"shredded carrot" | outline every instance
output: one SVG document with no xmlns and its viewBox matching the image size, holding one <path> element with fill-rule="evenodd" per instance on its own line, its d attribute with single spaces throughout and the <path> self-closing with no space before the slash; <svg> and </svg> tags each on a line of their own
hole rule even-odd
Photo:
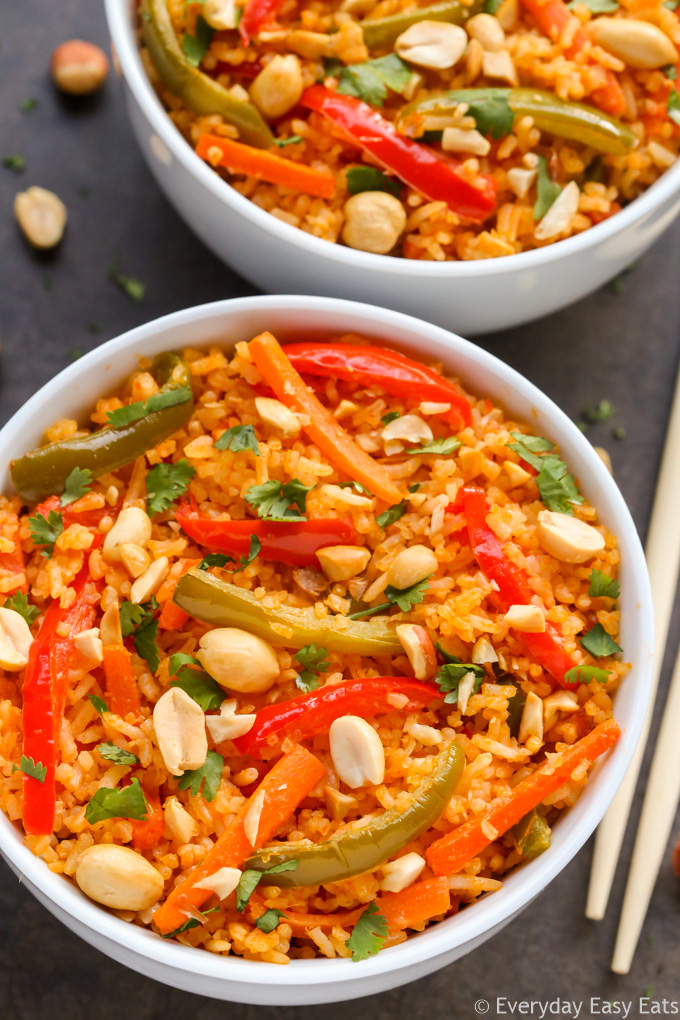
<svg viewBox="0 0 680 1020">
<path fill-rule="evenodd" d="M 168 577 L 159 590 L 157 596 L 157 601 L 164 604 L 158 619 L 158 625 L 161 630 L 180 630 L 189 619 L 189 615 L 172 601 L 172 596 L 178 580 L 199 563 L 198 559 L 182 559 L 181 564 L 181 570 L 173 576 Z"/>
<path fill-rule="evenodd" d="M 203 860 L 181 884 L 173 889 L 154 917 L 154 922 L 163 933 L 173 931 L 185 922 L 190 911 L 199 908 L 212 894 L 209 889 L 195 887 L 196 883 L 212 875 L 224 867 L 240 867 L 254 850 L 245 833 L 244 820 L 254 798 L 264 789 L 264 799 L 259 819 L 257 846 L 265 845 L 325 774 L 325 768 L 316 757 L 300 745 L 294 744 L 262 780 L 255 793 L 249 799 Z"/>
<path fill-rule="evenodd" d="M 103 648 L 103 663 L 106 682 L 107 703 L 110 711 L 124 718 L 132 712 L 138 719 L 141 715 L 141 706 L 139 690 L 130 655 L 124 645 L 110 645 Z"/>
<path fill-rule="evenodd" d="M 335 189 L 335 178 L 330 172 L 317 170 L 273 153 L 218 136 L 204 134 L 200 138 L 196 148 L 197 154 L 213 166 L 219 165 L 227 169 L 232 173 L 242 173 L 290 189 L 327 199 L 333 196 Z M 215 150 L 221 151 L 221 156 L 216 163 L 213 157 Z"/>
<path fill-rule="evenodd" d="M 590 764 L 618 741 L 620 730 L 615 720 L 611 719 L 595 728 L 578 742 L 548 759 L 532 774 L 518 784 L 508 796 L 482 816 L 464 823 L 432 844 L 426 852 L 427 863 L 435 874 L 448 875 L 459 870 L 476 856 L 496 838 L 504 834 L 547 797 L 569 781 L 574 771 L 585 763 Z"/>
<path fill-rule="evenodd" d="M 265 331 L 250 342 L 249 349 L 266 382 L 274 391 L 279 400 L 292 409 L 304 415 L 309 423 L 302 426 L 313 441 L 333 462 L 353 479 L 362 483 L 373 493 L 390 504 L 401 501 L 402 495 L 383 466 L 377 463 L 356 444 L 331 413 L 309 389 L 286 355 L 284 350 L 272 334 Z"/>
<path fill-rule="evenodd" d="M 146 820 L 131 820 L 133 832 L 132 843 L 135 848 L 142 850 L 152 850 L 157 846 L 162 837 L 164 826 L 164 816 L 159 795 L 157 790 L 150 790 L 146 786 L 142 786 L 143 793 L 148 805 Z"/>
</svg>

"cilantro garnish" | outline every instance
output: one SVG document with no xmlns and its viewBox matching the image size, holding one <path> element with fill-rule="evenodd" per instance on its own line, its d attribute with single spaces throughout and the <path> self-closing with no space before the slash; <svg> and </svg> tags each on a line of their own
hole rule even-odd
<svg viewBox="0 0 680 1020">
<path fill-rule="evenodd" d="M 139 758 L 133 753 L 127 750 L 121 748 L 111 742 L 105 742 L 100 744 L 95 748 L 104 759 L 112 761 L 116 764 L 129 765 L 134 765 L 139 763 Z"/>
<path fill-rule="evenodd" d="M 162 409 L 176 405 L 192 399 L 193 395 L 191 387 L 175 387 L 153 395 L 145 401 L 135 402 L 112 411 L 108 412 L 107 417 L 108 423 L 115 427 L 124 426 Z"/>
<path fill-rule="evenodd" d="M 109 269 L 108 275 L 110 280 L 117 286 L 132 300 L 137 303 L 141 303 L 144 298 L 146 290 L 146 285 L 136 277 L 129 276 L 120 272 L 114 264 Z"/>
<path fill-rule="evenodd" d="M 222 553 L 211 553 L 204 557 L 198 565 L 198 570 L 206 571 L 213 567 L 225 567 L 228 562 L 234 562 L 233 557 Z"/>
<path fill-rule="evenodd" d="M 21 154 L 10 154 L 2 159 L 2 165 L 17 174 L 23 173 L 26 166 L 26 160 Z"/>
<path fill-rule="evenodd" d="M 185 691 L 205 712 L 218 709 L 225 697 L 223 689 L 216 682 L 203 668 L 199 660 L 193 656 L 185 653 L 175 653 L 169 659 L 169 675 L 177 678 L 169 683 L 171 687 L 178 687 Z"/>
<path fill-rule="evenodd" d="M 419 448 L 407 449 L 406 453 L 410 455 L 425 455 L 430 454 L 449 455 L 461 446 L 461 441 L 454 437 L 448 437 L 437 439 Z"/>
<path fill-rule="evenodd" d="M 391 411 L 382 416 L 381 420 L 384 425 L 387 425 L 391 422 L 398 419 L 400 416 L 399 412 L 395 411 Z"/>
<path fill-rule="evenodd" d="M 263 913 L 255 922 L 257 928 L 266 934 L 271 933 L 278 925 L 281 919 L 288 917 L 283 912 L 275 908 L 270 908 Z"/>
<path fill-rule="evenodd" d="M 601 623 L 597 622 L 580 640 L 583 647 L 595 658 L 600 658 L 616 654 L 622 652 L 622 649 L 605 630 Z"/>
<path fill-rule="evenodd" d="M 255 507 L 260 518 L 275 520 L 302 520 L 306 507 L 306 495 L 314 486 L 304 486 L 297 478 L 287 483 L 283 483 L 273 480 L 251 487 L 245 494 L 245 499 L 251 506 Z"/>
<path fill-rule="evenodd" d="M 589 9 L 593 14 L 602 14 L 611 13 L 619 9 L 619 3 L 615 0 L 571 0 L 566 6 L 572 10 L 578 5 L 583 5 Z"/>
<path fill-rule="evenodd" d="M 185 932 L 199 926 L 202 923 L 196 918 L 191 917 L 186 922 L 176 929 L 171 932 L 161 935 L 162 939 L 169 939 Z M 199 912 L 205 917 L 212 913 L 220 910 L 220 906 L 216 906 L 204 911 Z"/>
<path fill-rule="evenodd" d="M 158 621 L 154 614 L 158 607 L 156 599 L 152 596 L 150 600 L 139 605 L 128 602 L 121 603 L 120 612 L 121 631 L 124 638 L 132 635 L 134 645 L 138 655 L 146 661 L 152 673 L 156 672 L 160 665 L 160 655 L 156 639 L 158 631 Z"/>
<path fill-rule="evenodd" d="M 31 113 L 37 108 L 39 104 L 39 100 L 32 96 L 22 101 L 19 108 L 21 112 L 26 113 Z"/>
<path fill-rule="evenodd" d="M 120 606 L 119 612 L 121 631 L 123 638 L 129 637 L 142 622 L 146 616 L 147 612 L 143 604 L 137 604 L 129 601 L 125 601 Z"/>
<path fill-rule="evenodd" d="M 352 961 L 366 960 L 369 956 L 377 954 L 383 946 L 388 934 L 388 925 L 384 916 L 380 914 L 376 903 L 372 901 L 360 916 L 347 943 L 348 948 L 352 950 Z"/>
<path fill-rule="evenodd" d="M 590 584 L 588 594 L 593 597 L 604 597 L 616 599 L 620 596 L 620 586 L 618 581 L 613 579 L 606 573 L 593 569 L 589 578 Z"/>
<path fill-rule="evenodd" d="M 460 683 L 467 674 L 473 673 L 475 678 L 472 693 L 476 693 L 485 679 L 486 673 L 483 667 L 475 664 L 467 664 L 454 661 L 449 661 L 439 668 L 435 680 L 441 690 L 445 695 L 444 702 L 453 704 L 457 703 Z M 454 655 L 446 657 L 450 659 L 455 659 Z"/>
<path fill-rule="evenodd" d="M 28 596 L 24 593 L 18 592 L 9 598 L 4 602 L 4 608 L 11 609 L 21 615 L 26 621 L 30 627 L 42 610 L 35 606 L 29 605 L 28 600 Z"/>
<path fill-rule="evenodd" d="M 661 68 L 662 71 L 669 80 L 677 80 L 677 68 L 675 64 L 668 64 Z"/>
<path fill-rule="evenodd" d="M 229 428 L 224 431 L 216 442 L 214 447 L 219 451 L 231 450 L 234 453 L 245 450 L 251 450 L 256 456 L 260 457 L 259 445 L 252 425 L 237 425 Z"/>
<path fill-rule="evenodd" d="M 596 666 L 582 665 L 568 670 L 564 675 L 564 680 L 569 683 L 588 683 L 593 680 L 602 683 L 608 682 L 609 676 L 607 671 Z"/>
<path fill-rule="evenodd" d="M 259 538 L 253 534 L 250 539 L 250 546 L 248 554 L 245 556 L 240 557 L 240 563 L 242 568 L 247 567 L 259 554 L 262 547 Z"/>
<path fill-rule="evenodd" d="M 134 778 L 130 784 L 123 788 L 108 789 L 103 787 L 98 790 L 90 800 L 87 806 L 85 814 L 86 820 L 91 824 L 117 817 L 141 820 L 147 820 L 148 805 L 138 779 Z"/>
<path fill-rule="evenodd" d="M 508 103 L 509 90 L 497 88 L 480 88 L 449 92 L 449 99 L 467 104 L 469 108 L 468 114 L 474 118 L 478 130 L 482 135 L 491 137 L 498 140 L 506 136 L 512 131 L 514 120 L 514 114 Z"/>
<path fill-rule="evenodd" d="M 334 483 L 340 488 L 352 488 L 359 494 L 371 497 L 371 492 L 362 484 L 357 481 L 351 480 L 353 481 L 345 481 Z"/>
<path fill-rule="evenodd" d="M 327 657 L 327 650 L 312 643 L 296 651 L 294 657 L 303 668 L 295 680 L 297 688 L 305 692 L 309 692 L 316 689 L 320 683 L 317 674 L 326 672 L 330 666 L 330 662 Z"/>
<path fill-rule="evenodd" d="M 203 59 L 211 43 L 215 31 L 208 23 L 202 15 L 197 16 L 195 28 L 195 36 L 185 33 L 182 42 L 182 49 L 186 58 L 188 63 L 193 67 L 197 68 Z"/>
<path fill-rule="evenodd" d="M 174 501 L 184 494 L 191 480 L 195 474 L 195 469 L 183 458 L 175 463 L 162 463 L 155 466 L 149 471 L 146 481 L 147 485 L 147 513 L 151 517 L 168 509 Z"/>
<path fill-rule="evenodd" d="M 108 712 L 109 710 L 108 706 L 105 701 L 96 695 L 92 694 L 87 695 L 88 699 L 92 704 L 95 708 L 97 712 L 101 715 L 105 712 Z"/>
<path fill-rule="evenodd" d="M 252 893 L 259 883 L 263 875 L 268 874 L 277 874 L 295 870 L 298 864 L 298 860 L 289 860 L 262 870 L 248 869 L 243 871 L 236 888 L 236 903 L 238 912 L 243 912 L 247 904 Z"/>
<path fill-rule="evenodd" d="M 396 93 L 401 94 L 411 78 L 412 72 L 397 54 L 393 53 L 386 56 L 341 68 L 334 64 L 333 72 L 338 73 L 338 93 L 356 97 L 374 106 L 381 106 L 387 96 L 388 89 Z"/>
<path fill-rule="evenodd" d="M 586 420 L 593 423 L 606 421 L 613 415 L 614 409 L 612 403 L 607 399 L 602 399 L 595 408 L 585 408 L 582 413 Z"/>
<path fill-rule="evenodd" d="M 357 619 L 368 616 L 389 608 L 393 605 L 397 605 L 402 612 L 408 612 L 412 606 L 422 603 L 424 593 L 428 588 L 429 577 L 405 589 L 397 589 L 389 585 L 385 590 L 385 595 L 388 601 L 377 606 L 350 615 L 347 619 Z"/>
<path fill-rule="evenodd" d="M 537 167 L 537 198 L 533 208 L 533 215 L 535 220 L 541 220 L 548 211 L 562 190 L 560 186 L 551 180 L 548 174 L 546 160 L 544 156 L 539 156 Z"/>
<path fill-rule="evenodd" d="M 292 144 L 296 144 L 302 141 L 302 137 L 298 135 L 294 135 L 287 138 L 282 139 L 274 138 L 274 144 L 281 148 Z"/>
<path fill-rule="evenodd" d="M 26 776 L 35 779 L 42 784 L 45 779 L 47 771 L 47 767 L 43 766 L 41 762 L 35 762 L 33 758 L 22 755 L 20 759 L 20 765 L 13 765 L 12 774 L 19 770 Z"/>
<path fill-rule="evenodd" d="M 388 176 L 377 168 L 368 166 L 356 166 L 348 169 L 345 174 L 348 192 L 352 195 L 367 191 L 385 191 L 397 197 L 401 195 L 404 186 L 398 181 Z M 390 412 L 391 417 L 386 415 L 382 420 L 386 424 L 385 418 L 392 420 L 400 415 L 396 412 Z"/>
<path fill-rule="evenodd" d="M 55 510 L 50 510 L 48 517 L 38 514 L 29 518 L 29 527 L 32 540 L 37 547 L 41 547 L 41 554 L 48 558 L 53 554 L 55 542 L 64 530 L 62 515 Z"/>
<path fill-rule="evenodd" d="M 60 505 L 63 507 L 81 498 L 90 491 L 92 482 L 92 473 L 88 468 L 82 469 L 76 466 L 66 478 L 64 490 L 61 496 Z"/>
<path fill-rule="evenodd" d="M 573 503 L 582 503 L 584 499 L 579 492 L 573 478 L 569 473 L 566 463 L 558 456 L 549 452 L 554 449 L 554 444 L 545 438 L 514 432 L 512 436 L 517 442 L 507 445 L 538 472 L 536 481 L 542 502 L 550 510 L 573 515 Z"/>
<path fill-rule="evenodd" d="M 192 796 L 196 796 L 203 786 L 203 796 L 206 801 L 213 801 L 217 795 L 221 781 L 224 761 L 223 757 L 214 751 L 208 751 L 206 760 L 200 768 L 191 770 L 186 770 L 177 784 L 180 790 L 185 790 L 189 789 Z"/>
<path fill-rule="evenodd" d="M 385 529 L 390 525 L 394 523 L 401 518 L 406 511 L 407 507 L 407 500 L 403 500 L 384 511 L 376 517 L 376 522 L 380 528 Z"/>
</svg>

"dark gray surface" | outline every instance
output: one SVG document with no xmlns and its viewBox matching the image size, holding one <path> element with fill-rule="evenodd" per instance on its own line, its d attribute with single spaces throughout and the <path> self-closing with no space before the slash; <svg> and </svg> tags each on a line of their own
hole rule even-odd
<svg viewBox="0 0 680 1020">
<path fill-rule="evenodd" d="M 0 390 L 3 421 L 51 376 L 68 364 L 72 348 L 84 350 L 156 316 L 197 303 L 254 292 L 251 286 L 221 265 L 195 240 L 155 187 L 133 143 L 116 80 L 94 101 L 63 103 L 50 88 L 46 67 L 54 45 L 76 36 L 109 45 L 100 4 L 63 0 L 53 6 L 36 0 L 0 3 L 0 157 L 19 151 L 29 163 L 22 177 L 0 167 Z M 526 327 L 484 338 L 481 343 L 544 388 L 572 417 L 607 396 L 617 407 L 612 422 L 592 428 L 591 439 L 612 451 L 615 473 L 642 534 L 646 529 L 680 348 L 680 290 L 676 284 L 680 252 L 680 227 L 677 223 L 624 281 L 620 295 L 606 288 L 566 311 Z M 626 869 L 619 867 L 607 920 L 596 925 L 582 916 L 591 854 L 588 847 L 509 928 L 464 960 L 404 989 L 360 1001 L 361 1014 L 374 1020 L 393 1016 L 473 1018 L 476 999 L 491 1001 L 490 1017 L 499 1015 L 496 997 L 549 1003 L 560 999 L 582 1003 L 580 1016 L 603 1015 L 609 1001 L 633 1003 L 628 1016 L 643 1015 L 636 1001 L 651 986 L 653 999 L 680 999 L 677 932 L 680 924 L 680 888 L 666 856 L 631 975 L 617 979 L 608 969 Z M 112 962 L 69 933 L 23 889 L 5 866 L 0 864 L 0 1017 L 4 1020 L 117 1020 L 123 1014 L 138 1020 L 201 1018 L 265 1016 L 287 1020 L 295 1010 L 224 1005 L 169 989 Z M 68 235 L 56 256 L 41 258 L 30 252 L 18 234 L 11 212 L 14 193 L 32 183 L 56 190 L 70 209 Z M 121 271 L 140 277 L 148 286 L 144 303 L 134 304 L 106 278 L 109 266 L 117 256 Z M 348 1020 L 358 1008 L 349 1003 L 331 1007 L 338 1020 Z M 18 105 L 30 95 L 40 99 L 34 113 L 21 113 Z M 618 442 L 611 437 L 613 424 L 627 427 L 627 439 Z M 318 1016 L 322 1007 L 308 1007 L 295 1015 Z M 632 835 L 629 831 L 622 861 L 630 859 Z M 605 1003 L 590 1009 L 593 995 Z"/>
</svg>

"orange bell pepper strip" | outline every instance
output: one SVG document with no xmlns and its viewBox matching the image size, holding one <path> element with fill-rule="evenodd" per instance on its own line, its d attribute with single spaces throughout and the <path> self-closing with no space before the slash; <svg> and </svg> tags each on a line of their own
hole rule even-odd
<svg viewBox="0 0 680 1020">
<path fill-rule="evenodd" d="M 286 355 L 282 347 L 271 333 L 264 332 L 250 342 L 249 349 L 257 367 L 280 401 L 293 410 L 302 413 L 310 423 L 302 426 L 312 440 L 337 466 L 376 495 L 391 505 L 401 501 L 402 494 L 383 466 L 377 463 L 363 450 L 359 447 L 328 410 L 309 389 Z"/>
<path fill-rule="evenodd" d="M 130 653 L 123 644 L 103 646 L 103 664 L 106 681 L 107 704 L 110 711 L 123 718 L 131 713 L 138 719 L 141 715 L 141 704 L 138 684 L 133 667 Z"/>
<path fill-rule="evenodd" d="M 593 764 L 596 759 L 616 743 L 620 736 L 620 730 L 615 720 L 610 719 L 596 727 L 578 742 L 546 760 L 537 770 L 521 782 L 504 798 L 482 815 L 466 822 L 434 842 L 426 851 L 427 863 L 436 875 L 449 875 L 456 872 L 473 859 L 493 841 L 486 833 L 490 830 L 495 830 L 499 838 L 569 780 L 577 769 L 580 780 L 586 777 L 586 766 Z"/>
<path fill-rule="evenodd" d="M 204 134 L 200 138 L 196 148 L 197 155 L 213 166 L 222 166 L 231 173 L 239 173 L 318 197 L 328 199 L 333 196 L 335 189 L 335 178 L 330 172 L 317 170 L 265 150 L 214 135 Z M 216 162 L 213 155 L 217 150 L 222 154 Z"/>
<path fill-rule="evenodd" d="M 189 619 L 189 615 L 172 601 L 172 596 L 178 580 L 185 574 L 199 564 L 200 560 L 194 559 L 183 559 L 181 563 L 180 572 L 173 577 L 168 577 L 159 590 L 157 597 L 159 603 L 165 603 L 158 618 L 159 630 L 180 630 Z"/>
<path fill-rule="evenodd" d="M 325 767 L 313 754 L 298 744 L 293 744 L 291 748 L 264 777 L 255 792 L 246 802 L 228 827 L 202 861 L 182 883 L 174 888 L 154 916 L 154 922 L 162 933 L 166 934 L 181 926 L 193 910 L 198 909 L 212 894 L 209 889 L 196 888 L 196 883 L 214 874 L 223 867 L 240 867 L 252 853 L 253 848 L 245 832 L 244 821 L 254 798 L 264 793 L 256 843 L 260 847 L 268 842 L 325 774 Z"/>
<path fill-rule="evenodd" d="M 145 850 L 152 850 L 157 846 L 162 837 L 164 828 L 164 816 L 160 798 L 157 790 L 151 790 L 142 784 L 143 793 L 147 804 L 146 820 L 131 820 L 133 830 L 132 843 L 136 849 Z"/>
<path fill-rule="evenodd" d="M 25 571 L 25 561 L 19 535 L 20 524 L 17 514 L 8 509 L 0 513 L 0 536 L 4 542 L 13 542 L 13 549 L 0 552 L 0 582 L 2 582 L 2 595 L 7 597 L 18 592 L 28 593 L 28 586 Z"/>
</svg>

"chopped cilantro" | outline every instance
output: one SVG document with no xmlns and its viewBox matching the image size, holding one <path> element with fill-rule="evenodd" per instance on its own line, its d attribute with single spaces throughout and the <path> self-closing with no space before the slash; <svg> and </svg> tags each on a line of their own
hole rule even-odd
<svg viewBox="0 0 680 1020">
<path fill-rule="evenodd" d="M 136 277 L 126 275 L 120 272 L 114 264 L 109 269 L 108 275 L 111 282 L 117 286 L 132 300 L 137 303 L 141 303 L 145 297 L 146 289 L 146 285 Z"/>
<path fill-rule="evenodd" d="M 306 508 L 306 495 L 314 486 L 304 486 L 297 478 L 287 483 L 271 480 L 259 485 L 253 486 L 245 492 L 245 499 L 251 506 L 255 507 L 260 518 L 277 520 L 302 519 Z"/>
<path fill-rule="evenodd" d="M 257 928 L 266 934 L 271 933 L 278 925 L 281 919 L 288 917 L 283 912 L 275 908 L 270 908 L 263 913 L 255 922 Z"/>
<path fill-rule="evenodd" d="M 25 158 L 19 154 L 10 154 L 2 159 L 2 165 L 17 174 L 21 174 L 25 170 L 26 164 Z"/>
<path fill-rule="evenodd" d="M 622 649 L 603 628 L 602 624 L 598 622 L 581 638 L 581 645 L 595 658 L 601 658 L 622 652 Z"/>
<path fill-rule="evenodd" d="M 69 359 L 72 363 L 76 361 L 83 357 L 85 352 L 81 349 L 73 347 L 71 347 L 69 351 Z"/>
<path fill-rule="evenodd" d="M 29 97 L 22 101 L 19 108 L 21 112 L 26 113 L 31 113 L 37 108 L 39 104 L 39 100 L 34 97 Z"/>
<path fill-rule="evenodd" d="M 668 116 L 675 124 L 680 125 L 680 93 L 676 90 L 672 90 L 668 96 L 667 107 Z"/>
<path fill-rule="evenodd" d="M 197 918 L 191 917 L 189 919 L 176 929 L 171 932 L 161 935 L 162 939 L 169 939 L 185 932 L 199 926 L 202 923 Z M 214 912 L 220 910 L 220 906 L 216 906 L 204 911 L 199 912 L 205 917 Z"/>
<path fill-rule="evenodd" d="M 188 63 L 193 67 L 197 68 L 205 56 L 213 38 L 215 30 L 211 27 L 202 15 L 198 15 L 195 26 L 195 35 L 190 35 L 187 31 L 182 40 L 182 49 L 186 58 Z"/>
<path fill-rule="evenodd" d="M 259 445 L 252 425 L 238 425 L 226 429 L 215 443 L 215 449 L 221 451 L 230 450 L 234 453 L 241 451 L 248 450 L 252 451 L 256 456 L 260 457 Z"/>
<path fill-rule="evenodd" d="M 514 431 L 511 436 L 517 441 L 508 446 L 538 472 L 536 481 L 542 502 L 550 510 L 573 515 L 573 503 L 583 503 L 583 498 L 577 489 L 574 479 L 569 473 L 566 463 L 558 456 L 551 452 L 554 448 L 554 444 L 543 437 L 529 436 Z"/>
<path fill-rule="evenodd" d="M 395 411 L 391 411 L 382 416 L 381 421 L 384 425 L 387 425 L 393 421 L 398 419 L 400 416 L 399 412 Z"/>
<path fill-rule="evenodd" d="M 128 602 L 121 603 L 120 611 L 121 632 L 124 638 L 132 635 L 135 648 L 138 655 L 146 661 L 152 673 L 156 672 L 160 665 L 160 655 L 156 639 L 158 631 L 158 621 L 154 614 L 158 607 L 155 597 L 152 596 L 150 600 L 139 605 Z"/>
<path fill-rule="evenodd" d="M 498 140 L 506 136 L 513 130 L 514 114 L 508 103 L 508 90 L 497 88 L 480 88 L 449 92 L 448 98 L 454 101 L 467 104 L 469 108 L 468 112 L 474 119 L 478 130 L 482 135 L 491 137 Z"/>
<path fill-rule="evenodd" d="M 617 440 L 621 440 L 625 439 L 627 433 L 625 428 L 621 427 L 615 427 L 612 432 L 613 437 L 617 439 Z"/>
<path fill-rule="evenodd" d="M 428 587 L 429 577 L 404 589 L 397 589 L 389 585 L 385 590 L 385 595 L 388 601 L 377 606 L 350 615 L 347 619 L 358 619 L 369 616 L 396 605 L 403 612 L 408 612 L 412 606 L 422 603 L 424 594 Z"/>
<path fill-rule="evenodd" d="M 253 534 L 250 539 L 250 546 L 248 554 L 245 556 L 240 557 L 240 563 L 242 568 L 247 567 L 259 554 L 261 550 L 261 543 L 258 537 Z"/>
<path fill-rule="evenodd" d="M 108 706 L 105 701 L 96 695 L 91 694 L 87 696 L 89 700 L 95 708 L 97 712 L 101 715 L 105 712 L 108 712 L 109 710 Z"/>
<path fill-rule="evenodd" d="M 398 181 L 388 176 L 376 167 L 364 166 L 350 167 L 345 173 L 348 192 L 352 195 L 367 191 L 384 191 L 388 192 L 396 197 L 400 196 L 404 186 Z M 390 412 L 395 417 L 399 416 L 397 412 Z"/>
<path fill-rule="evenodd" d="M 544 156 L 539 156 L 537 167 L 537 198 L 533 208 L 533 215 L 535 220 L 541 220 L 548 211 L 562 190 L 560 186 L 551 180 L 548 174 L 546 160 Z"/>
<path fill-rule="evenodd" d="M 192 390 L 188 387 L 176 387 L 153 395 L 145 401 L 135 402 L 107 413 L 107 422 L 114 427 L 122 427 L 162 409 L 176 405 L 192 399 Z"/>
<path fill-rule="evenodd" d="M 444 701 L 453 704 L 457 703 L 460 684 L 464 677 L 470 673 L 474 674 L 475 679 L 472 691 L 476 693 L 480 688 L 486 676 L 485 669 L 479 665 L 448 661 L 439 668 L 435 680 L 441 690 L 445 695 Z M 454 659 L 454 656 L 446 656 L 450 659 Z"/>
<path fill-rule="evenodd" d="M 8 598 L 4 604 L 4 608 L 11 609 L 21 615 L 30 627 L 42 610 L 35 606 L 29 605 L 28 600 L 28 595 L 18 591 L 17 593 Z"/>
<path fill-rule="evenodd" d="M 263 875 L 268 874 L 277 874 L 295 870 L 298 864 L 298 860 L 289 860 L 263 870 L 247 869 L 243 871 L 236 888 L 236 903 L 238 912 L 243 912 L 253 892 L 259 883 Z"/>
<path fill-rule="evenodd" d="M 116 764 L 129 765 L 134 765 L 139 763 L 139 758 L 133 753 L 127 750 L 121 748 L 111 742 L 105 742 L 100 744 L 95 748 L 104 759 L 112 761 Z"/>
<path fill-rule="evenodd" d="M 606 597 L 614 599 L 618 598 L 620 594 L 620 586 L 618 581 L 613 579 L 606 573 L 593 569 L 589 577 L 590 584 L 588 594 L 593 597 Z"/>
<path fill-rule="evenodd" d="M 89 801 L 85 814 L 86 820 L 91 824 L 117 817 L 141 820 L 147 820 L 148 805 L 138 779 L 134 778 L 128 786 L 121 788 L 100 788 Z"/>
<path fill-rule="evenodd" d="M 358 494 L 370 497 L 372 493 L 363 485 L 356 481 L 345 481 L 336 483 L 338 488 L 354 488 Z"/>
<path fill-rule="evenodd" d="M 606 683 L 609 679 L 609 675 L 607 671 L 595 666 L 581 665 L 568 670 L 564 675 L 564 680 L 568 683 L 588 683 L 594 681 L 601 683 Z"/>
<path fill-rule="evenodd" d="M 29 518 L 29 526 L 31 537 L 36 547 L 41 547 L 41 554 L 48 558 L 53 554 L 55 542 L 64 530 L 62 515 L 55 510 L 50 510 L 47 519 L 40 513 Z"/>
<path fill-rule="evenodd" d="M 147 612 L 143 604 L 136 604 L 129 601 L 124 601 L 120 606 L 119 614 L 122 636 L 125 638 L 131 635 L 139 624 L 145 619 Z"/>
<path fill-rule="evenodd" d="M 198 570 L 206 571 L 212 567 L 225 567 L 228 562 L 235 562 L 232 556 L 221 553 L 211 553 L 204 557 L 198 565 Z"/>
<path fill-rule="evenodd" d="M 397 54 L 393 53 L 386 56 L 358 64 L 349 65 L 339 70 L 337 93 L 353 96 L 375 106 L 381 106 L 387 96 L 388 89 L 400 95 L 410 80 L 412 72 Z"/>
<path fill-rule="evenodd" d="M 585 408 L 582 413 L 586 420 L 593 423 L 606 421 L 611 417 L 614 411 L 613 404 L 607 399 L 602 399 L 595 408 Z"/>
<path fill-rule="evenodd" d="M 35 762 L 33 758 L 22 755 L 20 759 L 20 765 L 13 765 L 12 774 L 19 770 L 26 776 L 35 779 L 42 784 L 45 779 L 47 771 L 47 767 L 43 766 L 41 762 Z"/>
<path fill-rule="evenodd" d="M 282 139 L 274 138 L 274 144 L 281 148 L 289 145 L 296 144 L 302 141 L 302 137 L 298 135 L 294 135 L 287 138 Z"/>
<path fill-rule="evenodd" d="M 223 757 L 214 751 L 208 751 L 204 764 L 199 768 L 191 770 L 186 770 L 178 782 L 179 790 L 185 790 L 189 789 L 192 796 L 196 796 L 203 786 L 203 796 L 205 800 L 210 802 L 214 800 L 219 790 L 222 774 L 224 761 Z"/>
<path fill-rule="evenodd" d="M 177 678 L 169 683 L 171 687 L 178 687 L 185 691 L 205 712 L 218 709 L 225 698 L 224 691 L 216 682 L 203 668 L 199 660 L 192 656 L 185 653 L 176 653 L 170 656 L 169 665 L 169 675 Z"/>
<path fill-rule="evenodd" d="M 147 514 L 151 517 L 168 509 L 174 501 L 185 493 L 191 480 L 195 474 L 195 470 L 184 457 L 175 463 L 161 463 L 153 467 L 149 472 L 146 479 L 147 489 Z"/>
<path fill-rule="evenodd" d="M 81 498 L 90 491 L 92 482 L 92 473 L 88 468 L 82 469 L 75 466 L 66 479 L 64 490 L 61 496 L 60 505 L 63 507 Z"/>
<path fill-rule="evenodd" d="M 677 66 L 674 64 L 669 64 L 661 68 L 661 69 L 668 79 L 673 81 L 677 79 Z"/>
<path fill-rule="evenodd" d="M 327 672 L 331 662 L 327 659 L 327 650 L 312 643 L 296 651 L 294 657 L 303 669 L 296 678 L 295 682 L 298 689 L 307 692 L 316 689 L 319 685 L 317 674 Z"/>
<path fill-rule="evenodd" d="M 449 455 L 461 446 L 461 441 L 454 437 L 448 437 L 437 439 L 419 448 L 411 449 L 407 449 L 406 453 L 410 455 L 426 455 L 430 454 L 445 455 Z"/>
<path fill-rule="evenodd" d="M 583 5 L 594 14 L 602 14 L 611 13 L 619 9 L 619 3 L 615 0 L 571 0 L 566 6 L 573 10 L 576 6 Z"/>
<path fill-rule="evenodd" d="M 372 901 L 362 913 L 354 927 L 347 943 L 348 948 L 352 950 L 352 960 L 356 962 L 364 960 L 373 955 L 377 954 L 384 944 L 388 934 L 388 925 L 384 916 L 380 914 L 376 903 Z"/>
<path fill-rule="evenodd" d="M 377 516 L 376 522 L 380 528 L 385 529 L 390 525 L 394 523 L 401 518 L 406 511 L 407 507 L 407 500 L 402 500 Z"/>
</svg>

